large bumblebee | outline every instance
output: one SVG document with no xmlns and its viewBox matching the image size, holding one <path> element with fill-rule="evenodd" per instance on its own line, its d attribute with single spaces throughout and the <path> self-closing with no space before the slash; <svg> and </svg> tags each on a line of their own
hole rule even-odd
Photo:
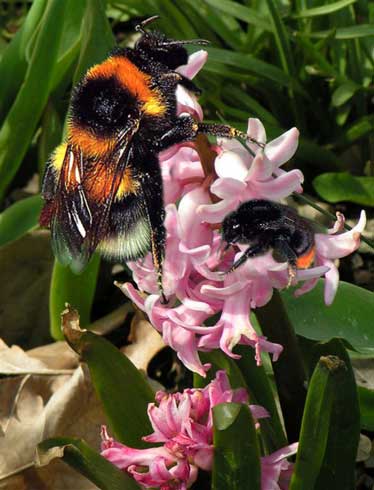
<svg viewBox="0 0 374 490">
<path fill-rule="evenodd" d="M 121 262 L 138 259 L 151 250 L 162 297 L 162 266 L 165 244 L 163 192 L 158 153 L 176 143 L 193 139 L 200 133 L 231 137 L 248 137 L 239 131 L 226 125 L 214 125 L 197 122 L 190 116 L 177 116 L 176 87 L 180 85 L 195 93 L 201 92 L 192 81 L 175 71 L 178 66 L 186 64 L 188 57 L 184 44 L 207 44 L 202 40 L 179 41 L 168 39 L 158 31 L 146 32 L 145 26 L 158 17 L 154 16 L 136 27 L 141 35 L 134 48 L 116 48 L 105 61 L 90 68 L 72 94 L 66 141 L 55 150 L 47 165 L 41 190 L 45 203 L 40 219 L 40 224 L 51 228 L 53 252 L 59 261 L 78 273 L 84 268 L 95 250 L 114 261 Z"/>
</svg>

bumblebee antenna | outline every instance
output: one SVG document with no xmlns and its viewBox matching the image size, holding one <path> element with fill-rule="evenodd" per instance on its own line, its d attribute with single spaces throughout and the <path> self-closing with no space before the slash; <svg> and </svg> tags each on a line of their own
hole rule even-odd
<svg viewBox="0 0 374 490">
<path fill-rule="evenodd" d="M 149 24 L 160 18 L 160 16 L 159 15 L 155 15 L 153 16 L 148 18 L 143 21 L 139 24 L 135 26 L 135 30 L 144 34 L 146 33 L 145 29 L 143 28 L 145 27 Z"/>
</svg>

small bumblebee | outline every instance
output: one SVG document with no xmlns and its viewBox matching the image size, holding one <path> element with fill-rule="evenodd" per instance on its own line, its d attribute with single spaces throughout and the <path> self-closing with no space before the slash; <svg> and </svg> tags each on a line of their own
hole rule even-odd
<svg viewBox="0 0 374 490">
<path fill-rule="evenodd" d="M 288 262 L 289 266 L 290 280 L 294 276 L 297 268 L 304 269 L 312 265 L 315 255 L 315 233 L 310 223 L 299 216 L 295 210 L 287 206 L 267 200 L 255 199 L 243 203 L 233 212 L 224 218 L 222 225 L 222 235 L 228 246 L 238 243 L 249 245 L 241 257 L 234 263 L 229 272 L 235 270 L 249 258 L 264 254 L 270 250 L 273 250 L 276 260 Z"/>
<path fill-rule="evenodd" d="M 150 250 L 152 255 L 162 299 L 166 301 L 162 288 L 162 266 L 165 248 L 164 210 L 162 180 L 157 154 L 177 143 L 192 140 L 200 133 L 232 138 L 237 137 L 249 139 L 247 135 L 228 125 L 198 123 L 190 116 L 177 116 L 176 88 L 179 84 L 197 95 L 201 92 L 192 81 L 174 70 L 188 62 L 188 53 L 183 45 L 190 44 L 205 45 L 208 41 L 200 40 L 173 41 L 157 31 L 146 32 L 145 26 L 159 17 L 155 16 L 146 20 L 135 28 L 141 35 L 134 48 L 116 48 L 106 60 L 90 69 L 73 91 L 69 114 L 66 141 L 55 150 L 47 164 L 42 187 L 42 193 L 45 203 L 39 223 L 51 229 L 52 245 L 55 256 L 64 265 L 69 265 L 77 274 L 86 266 L 96 248 L 104 257 L 120 263 L 142 257 Z"/>
</svg>

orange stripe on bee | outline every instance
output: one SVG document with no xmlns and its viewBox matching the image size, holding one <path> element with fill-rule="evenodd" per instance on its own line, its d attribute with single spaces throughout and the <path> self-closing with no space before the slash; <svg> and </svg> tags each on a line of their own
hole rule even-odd
<svg viewBox="0 0 374 490">
<path fill-rule="evenodd" d="M 113 151 L 117 141 L 116 138 L 100 138 L 91 133 L 88 129 L 85 129 L 70 122 L 68 128 L 68 137 L 69 143 L 80 148 L 84 154 L 88 156 L 95 157 L 105 156 L 109 152 Z"/>
<path fill-rule="evenodd" d="M 120 84 L 125 88 L 141 102 L 143 103 L 142 109 L 146 114 L 153 115 L 162 115 L 166 112 L 166 107 L 162 101 L 159 92 L 155 89 L 150 89 L 149 85 L 151 81 L 151 77 L 140 70 L 127 58 L 120 56 L 112 56 L 102 63 L 91 68 L 87 74 L 87 79 L 99 77 L 107 78 L 112 77 L 116 77 Z"/>
<path fill-rule="evenodd" d="M 84 188 L 89 198 L 95 201 L 100 202 L 105 201 L 111 194 L 113 192 L 115 193 L 119 183 L 119 176 L 112 171 L 107 162 L 95 162 L 85 174 L 84 184 Z"/>
<path fill-rule="evenodd" d="M 134 180 L 131 168 L 127 167 L 129 168 L 126 168 L 116 194 L 116 199 L 118 200 L 125 196 L 129 194 L 136 194 L 139 189 L 140 185 L 138 181 Z"/>
<path fill-rule="evenodd" d="M 297 268 L 304 269 L 308 268 L 313 263 L 315 256 L 315 252 L 316 250 L 314 245 L 313 247 L 308 250 L 305 254 L 299 257 L 298 258 L 296 264 Z"/>
</svg>

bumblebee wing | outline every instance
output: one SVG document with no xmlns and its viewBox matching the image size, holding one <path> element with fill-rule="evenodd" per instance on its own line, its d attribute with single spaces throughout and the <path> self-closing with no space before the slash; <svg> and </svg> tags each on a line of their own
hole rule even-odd
<svg viewBox="0 0 374 490">
<path fill-rule="evenodd" d="M 79 149 L 67 144 L 65 155 L 61 167 L 57 183 L 54 188 L 55 196 L 47 200 L 46 209 L 50 205 L 50 223 L 53 253 L 62 265 L 69 265 L 76 272 L 80 272 L 87 263 L 91 255 L 85 240 L 93 222 L 93 215 L 82 182 L 84 174 L 84 157 Z M 51 170 L 46 170 L 44 189 L 50 178 Z M 51 183 L 49 189 L 54 187 Z"/>
<path fill-rule="evenodd" d="M 64 265 L 69 265 L 73 271 L 79 273 L 86 266 L 98 244 L 107 233 L 110 212 L 112 204 L 125 169 L 128 164 L 131 153 L 130 141 L 138 126 L 134 124 L 120 135 L 116 147 L 107 157 L 97 161 L 86 159 L 80 149 L 71 145 L 67 145 L 65 155 L 62 163 L 54 200 L 51 204 L 53 208 L 50 212 L 50 224 L 52 239 L 52 247 L 56 257 Z"/>
</svg>

